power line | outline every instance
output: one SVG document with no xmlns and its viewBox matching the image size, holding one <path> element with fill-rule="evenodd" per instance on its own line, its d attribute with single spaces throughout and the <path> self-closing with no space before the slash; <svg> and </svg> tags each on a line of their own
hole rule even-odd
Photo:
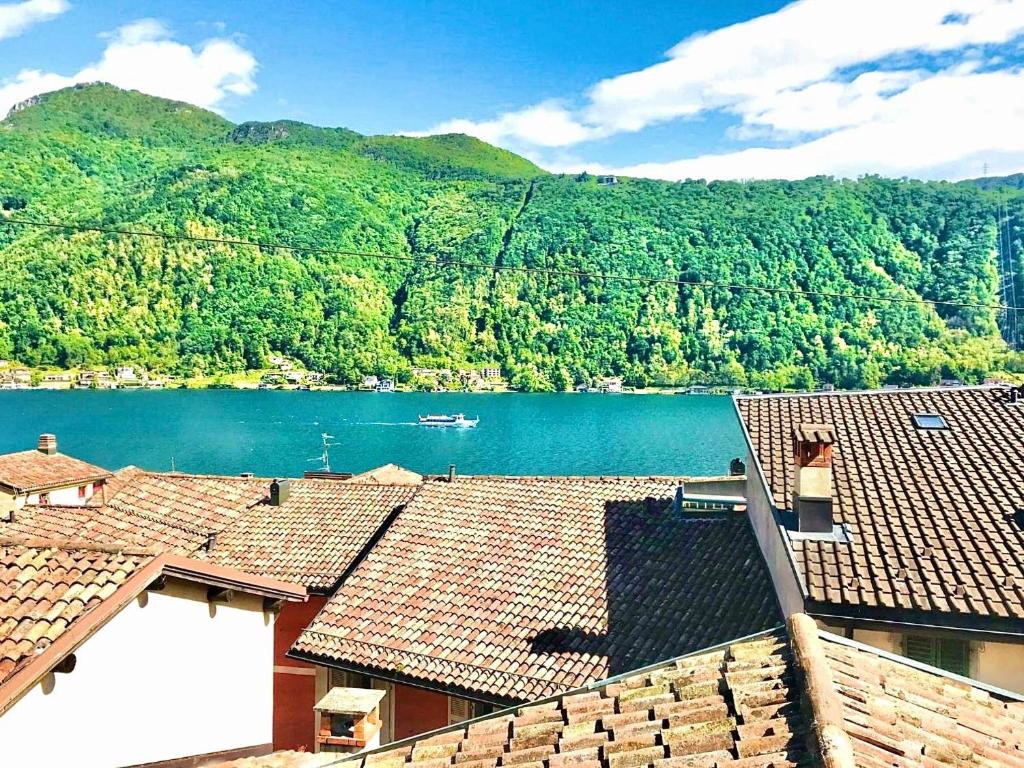
<svg viewBox="0 0 1024 768">
<path fill-rule="evenodd" d="M 866 302 L 999 310 L 1016 310 L 1024 308 L 1005 304 L 989 304 L 981 302 L 964 302 L 895 296 L 834 292 L 733 283 L 710 280 L 689 280 L 588 272 L 581 270 L 564 270 L 540 267 L 486 264 L 460 260 L 424 259 L 416 256 L 376 252 L 369 252 L 227 238 L 177 234 L 80 224 L 50 222 L 17 218 L 0 217 L 0 223 L 49 229 L 162 239 L 166 240 L 283 250 L 300 253 L 394 260 L 430 266 L 467 268 L 541 275 L 552 277 L 568 277 L 608 281 L 633 282 L 655 285 L 666 285 L 710 288 L 715 287 L 735 291 L 750 291 L 776 295 L 813 296 Z"/>
</svg>

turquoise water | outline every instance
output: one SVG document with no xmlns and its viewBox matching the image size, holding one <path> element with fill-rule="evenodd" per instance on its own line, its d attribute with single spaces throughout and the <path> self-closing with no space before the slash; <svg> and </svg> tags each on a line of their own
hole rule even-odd
<svg viewBox="0 0 1024 768">
<path fill-rule="evenodd" d="M 231 474 L 249 470 L 260 475 L 299 475 L 306 469 L 318 469 L 322 431 L 334 436 L 330 455 L 333 470 L 359 472 L 391 461 L 422 473 L 443 473 L 452 462 L 462 474 L 726 474 L 730 459 L 743 453 L 743 442 L 729 397 L 652 395 L 466 394 L 173 390 L 169 391 L 16 391 L 0 392 L 0 453 L 34 447 L 39 432 L 56 432 L 60 450 L 112 469 L 133 464 L 149 469 L 186 471 Z M 467 430 L 421 428 L 415 424 L 418 414 L 458 412 L 480 417 L 480 426 Z"/>
</svg>

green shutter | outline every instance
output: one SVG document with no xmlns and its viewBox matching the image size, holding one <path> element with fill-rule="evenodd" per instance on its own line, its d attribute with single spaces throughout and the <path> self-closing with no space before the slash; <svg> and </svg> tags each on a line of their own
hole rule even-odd
<svg viewBox="0 0 1024 768">
<path fill-rule="evenodd" d="M 904 651 L 906 656 L 912 660 L 933 666 L 961 676 L 969 676 L 970 666 L 969 641 L 953 638 L 938 638 L 925 636 L 907 635 L 904 639 Z"/>
<path fill-rule="evenodd" d="M 905 655 L 912 660 L 933 666 L 938 666 L 938 657 L 936 645 L 934 638 L 919 636 L 907 635 L 904 639 L 904 643 Z"/>
<path fill-rule="evenodd" d="M 967 641 L 956 639 L 943 639 L 938 642 L 939 660 L 937 666 L 950 672 L 963 676 L 969 676 L 969 645 Z"/>
</svg>

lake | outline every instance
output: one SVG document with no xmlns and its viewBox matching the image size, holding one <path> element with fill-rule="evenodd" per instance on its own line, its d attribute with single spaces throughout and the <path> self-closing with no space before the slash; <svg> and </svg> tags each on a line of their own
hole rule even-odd
<svg viewBox="0 0 1024 768">
<path fill-rule="evenodd" d="M 332 470 L 359 472 L 391 461 L 422 473 L 444 473 L 453 462 L 461 474 L 725 474 L 731 459 L 744 453 L 743 441 L 729 397 L 696 395 L 498 394 L 455 394 L 209 390 L 129 391 L 28 391 L 0 392 L 0 453 L 34 447 L 39 433 L 55 432 L 61 451 L 112 469 L 133 464 L 149 469 L 228 474 L 250 471 L 262 476 L 299 476 L 305 470 L 320 469 L 321 433 L 333 434 L 330 456 Z M 416 425 L 417 414 L 457 412 L 481 419 L 477 429 L 429 429 Z"/>
</svg>

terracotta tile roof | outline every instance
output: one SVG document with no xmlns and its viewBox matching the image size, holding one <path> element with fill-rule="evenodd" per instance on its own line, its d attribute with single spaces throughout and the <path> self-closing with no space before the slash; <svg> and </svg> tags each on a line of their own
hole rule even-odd
<svg viewBox="0 0 1024 768">
<path fill-rule="evenodd" d="M 387 485 L 316 479 L 292 479 L 290 483 L 290 497 L 278 507 L 262 502 L 252 507 L 244 515 L 218 535 L 214 549 L 206 556 L 210 561 L 246 570 L 253 570 L 272 577 L 301 584 L 314 591 L 326 591 L 332 589 L 374 539 L 380 530 L 417 492 L 415 486 Z"/>
<path fill-rule="evenodd" d="M 0 455 L 0 484 L 14 489 L 19 493 L 35 492 L 52 488 L 82 484 L 109 477 L 111 473 L 102 468 L 60 453 L 46 454 L 35 449 Z"/>
<path fill-rule="evenodd" d="M 267 497 L 270 480 L 265 479 L 134 471 L 116 475 L 104 505 L 73 508 L 26 508 L 14 523 L 0 527 L 10 534 L 77 537 L 99 542 L 131 542 L 181 554 L 193 554 L 205 547 L 210 533 L 219 532 L 243 516 L 250 507 Z"/>
<path fill-rule="evenodd" d="M 366 768 L 419 768 L 525 766 L 532 768 L 713 768 L 718 765 L 794 768 L 808 756 L 805 737 L 807 719 L 794 686 L 792 655 L 783 632 L 776 632 L 667 662 L 653 668 L 575 690 L 562 695 L 392 745 L 366 755 L 355 755 L 346 763 Z"/>
<path fill-rule="evenodd" d="M 49 646 L 107 598 L 133 574 L 153 559 L 154 554 L 136 550 L 106 550 L 83 544 L 79 546 L 42 543 L 34 546 L 4 538 L 0 543 L 0 688 L 17 671 Z"/>
<path fill-rule="evenodd" d="M 841 638 L 821 633 L 822 646 L 843 711 L 843 728 L 850 738 L 857 766 L 962 766 L 967 765 L 1024 766 L 1024 703 L 999 696 L 961 679 L 957 679 L 927 667 L 916 667 L 857 645 L 844 643 Z"/>
<path fill-rule="evenodd" d="M 344 758 L 342 764 L 368 768 L 501 768 L 512 765 L 533 768 L 787 768 L 822 765 L 837 768 L 977 766 L 1019 768 L 1024 762 L 1024 706 L 1016 696 L 1004 696 L 935 669 L 893 657 L 856 642 L 818 631 L 808 616 L 796 616 L 788 628 L 741 639 L 545 699 Z"/>
<path fill-rule="evenodd" d="M 154 473 L 133 470 L 115 475 L 106 505 L 81 507 L 25 507 L 13 523 L 0 523 L 0 534 L 89 539 L 96 542 L 124 542 L 202 558 L 237 569 L 302 584 L 315 592 L 332 588 L 395 513 L 415 494 L 417 486 L 351 483 L 341 480 L 291 479 L 289 499 L 280 506 L 269 505 L 269 479 Z M 211 533 L 216 534 L 213 551 L 207 552 Z"/>
<path fill-rule="evenodd" d="M 737 398 L 737 407 L 777 508 L 788 511 L 793 487 L 791 441 L 794 427 L 803 422 L 827 423 L 835 427 L 833 495 L 835 521 L 849 527 L 852 543 L 800 540 L 787 531 L 786 538 L 810 599 L 850 616 L 891 614 L 897 618 L 909 611 L 928 613 L 943 624 L 976 626 L 983 621 L 1010 631 L 1024 631 L 1024 447 L 1024 406 L 1009 405 L 1008 390 L 1001 388 L 960 388 L 952 389 Z M 943 415 L 949 429 L 917 429 L 910 416 L 919 412 Z"/>
<path fill-rule="evenodd" d="M 776 599 L 746 516 L 734 513 L 673 513 L 672 499 L 680 478 L 509 478 L 463 477 L 451 482 L 433 480 L 424 485 L 293 647 L 294 652 L 344 666 L 377 670 L 502 701 L 523 700 L 560 691 L 741 634 L 763 629 L 780 621 Z"/>
<path fill-rule="evenodd" d="M 423 481 L 423 476 L 395 464 L 390 463 L 351 477 L 347 482 L 354 483 L 364 483 L 406 485 L 420 485 Z"/>
</svg>

